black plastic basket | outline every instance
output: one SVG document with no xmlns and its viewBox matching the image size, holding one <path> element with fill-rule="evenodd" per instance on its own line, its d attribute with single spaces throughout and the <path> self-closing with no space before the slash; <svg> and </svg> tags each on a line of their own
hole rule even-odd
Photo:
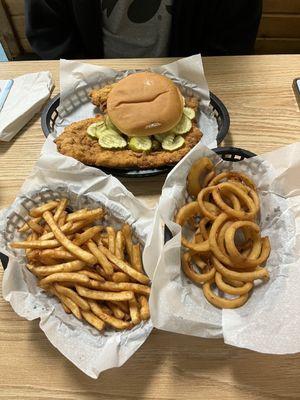
<svg viewBox="0 0 300 400">
<path fill-rule="evenodd" d="M 217 141 L 218 145 L 223 141 L 228 132 L 230 124 L 230 118 L 227 109 L 221 100 L 210 91 L 210 107 L 216 118 L 218 125 L 218 130 Z M 112 168 L 101 168 L 105 173 L 121 177 L 129 177 L 140 178 L 164 174 L 168 173 L 172 168 L 172 166 L 166 166 L 166 167 L 150 169 L 141 170 L 126 168 L 122 169 Z M 58 112 L 57 109 L 60 103 L 60 96 L 58 93 L 45 107 L 41 116 L 41 124 L 43 132 L 46 137 L 55 130 L 55 123 L 58 116 Z M 80 103 L 81 99 L 81 96 L 79 92 L 76 98 Z"/>
<path fill-rule="evenodd" d="M 225 161 L 237 162 L 256 156 L 256 154 L 247 150 L 241 149 L 242 148 L 228 147 L 219 147 L 212 150 L 217 154 Z M 172 234 L 168 227 L 165 224 L 164 235 L 164 239 L 165 243 L 171 239 L 172 238 Z"/>
</svg>

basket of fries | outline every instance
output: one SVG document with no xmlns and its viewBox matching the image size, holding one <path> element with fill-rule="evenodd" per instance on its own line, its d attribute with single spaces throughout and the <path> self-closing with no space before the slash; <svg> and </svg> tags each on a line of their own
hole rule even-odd
<svg viewBox="0 0 300 400">
<path fill-rule="evenodd" d="M 63 186 L 52 188 L 48 186 L 19 197 L 7 212 L 5 227 L 0 238 L 0 246 L 14 263 L 15 272 L 28 292 L 23 304 L 11 302 L 16 311 L 25 316 L 34 309 L 35 314 L 48 322 L 49 314 L 53 319 L 51 323 L 58 324 L 55 333 L 45 329 L 47 336 L 72 361 L 78 364 L 87 350 L 91 352 L 91 347 L 111 346 L 112 350 L 106 362 L 109 367 L 122 364 L 148 336 L 152 328 L 149 311 L 148 300 L 150 292 L 150 280 L 144 271 L 142 257 L 144 241 L 140 239 L 138 232 L 122 219 L 122 210 L 115 206 L 110 210 L 104 202 L 89 195 L 76 193 Z M 69 344 L 75 345 L 81 334 L 90 343 L 82 348 L 80 357 L 73 354 Z M 96 377 L 95 362 L 89 367 L 81 368 L 90 375 Z M 69 348 L 60 348 L 63 335 Z M 20 306 L 23 312 L 17 311 Z M 124 345 L 128 341 L 128 348 Z M 117 362 L 114 357 L 119 358 Z"/>
</svg>

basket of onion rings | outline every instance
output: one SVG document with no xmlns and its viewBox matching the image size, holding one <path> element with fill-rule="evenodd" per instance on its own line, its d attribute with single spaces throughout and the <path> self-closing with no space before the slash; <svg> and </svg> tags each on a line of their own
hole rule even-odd
<svg viewBox="0 0 300 400">
<path fill-rule="evenodd" d="M 245 150 L 233 148 L 222 148 L 212 151 L 202 146 L 198 146 L 169 174 L 164 185 L 158 208 L 159 214 L 165 225 L 165 245 L 155 272 L 150 300 L 150 305 L 154 327 L 169 331 L 205 337 L 224 337 L 224 327 L 233 334 L 231 322 L 232 315 L 254 316 L 262 307 L 266 298 L 273 295 L 269 288 L 278 283 L 278 263 L 285 264 L 287 255 L 292 253 L 293 231 L 294 218 L 284 198 L 274 191 L 272 186 L 274 173 L 272 166 L 263 158 Z M 240 323 L 242 317 L 237 317 L 235 324 Z"/>
</svg>

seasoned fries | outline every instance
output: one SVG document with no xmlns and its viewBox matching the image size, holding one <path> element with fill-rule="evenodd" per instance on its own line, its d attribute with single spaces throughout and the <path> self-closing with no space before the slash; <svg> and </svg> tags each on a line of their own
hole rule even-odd
<svg viewBox="0 0 300 400">
<path fill-rule="evenodd" d="M 150 294 L 149 279 L 144 273 L 143 269 L 140 244 L 133 239 L 131 227 L 127 224 L 117 228 L 108 225 L 102 220 L 102 225 L 98 225 L 99 220 L 103 219 L 105 212 L 103 208 L 98 208 L 93 210 L 85 209 L 70 212 L 67 199 L 63 198 L 40 205 L 30 210 L 28 218 L 19 229 L 19 233 L 26 236 L 22 241 L 10 243 L 11 247 L 15 249 L 24 249 L 27 259 L 27 269 L 37 277 L 37 285 L 58 299 L 66 313 L 74 315 L 77 319 L 85 321 L 100 332 L 109 327 L 119 330 L 128 329 L 150 318 L 148 299 Z"/>
</svg>

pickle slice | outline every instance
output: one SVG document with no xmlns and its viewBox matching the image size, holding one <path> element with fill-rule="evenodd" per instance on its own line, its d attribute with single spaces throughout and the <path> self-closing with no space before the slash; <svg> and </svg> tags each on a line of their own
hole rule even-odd
<svg viewBox="0 0 300 400">
<path fill-rule="evenodd" d="M 127 141 L 120 135 L 115 131 L 110 129 L 105 129 L 101 134 L 98 141 L 99 145 L 104 148 L 109 149 L 121 149 L 126 147 L 127 145 Z"/>
<path fill-rule="evenodd" d="M 164 133 L 162 134 L 158 134 L 154 135 L 154 137 L 158 142 L 162 143 L 164 139 L 168 136 L 168 133 Z"/>
<path fill-rule="evenodd" d="M 105 122 L 102 119 L 102 121 L 91 124 L 87 129 L 87 133 L 90 137 L 94 138 L 98 138 L 98 136 L 101 132 L 105 130 L 106 128 Z"/>
<path fill-rule="evenodd" d="M 180 148 L 184 145 L 185 141 L 183 137 L 181 136 L 177 136 L 174 134 L 170 134 L 163 140 L 162 144 L 162 148 L 165 150 L 170 151 L 174 151 Z"/>
<path fill-rule="evenodd" d="M 150 151 L 152 147 L 152 142 L 150 138 L 146 136 L 144 137 L 131 137 L 129 141 L 128 145 L 131 150 L 135 152 L 143 152 Z"/>
<path fill-rule="evenodd" d="M 195 112 L 192 108 L 188 107 L 184 107 L 183 110 L 184 115 L 191 120 L 195 118 Z"/>
<path fill-rule="evenodd" d="M 105 118 L 105 124 L 107 129 L 110 129 L 115 131 L 119 133 L 120 133 L 119 129 L 113 124 L 109 116 L 107 115 Z"/>
<path fill-rule="evenodd" d="M 184 134 L 188 132 L 189 132 L 192 127 L 192 123 L 190 119 L 184 114 L 183 114 L 180 121 L 171 131 L 177 134 Z"/>
</svg>

